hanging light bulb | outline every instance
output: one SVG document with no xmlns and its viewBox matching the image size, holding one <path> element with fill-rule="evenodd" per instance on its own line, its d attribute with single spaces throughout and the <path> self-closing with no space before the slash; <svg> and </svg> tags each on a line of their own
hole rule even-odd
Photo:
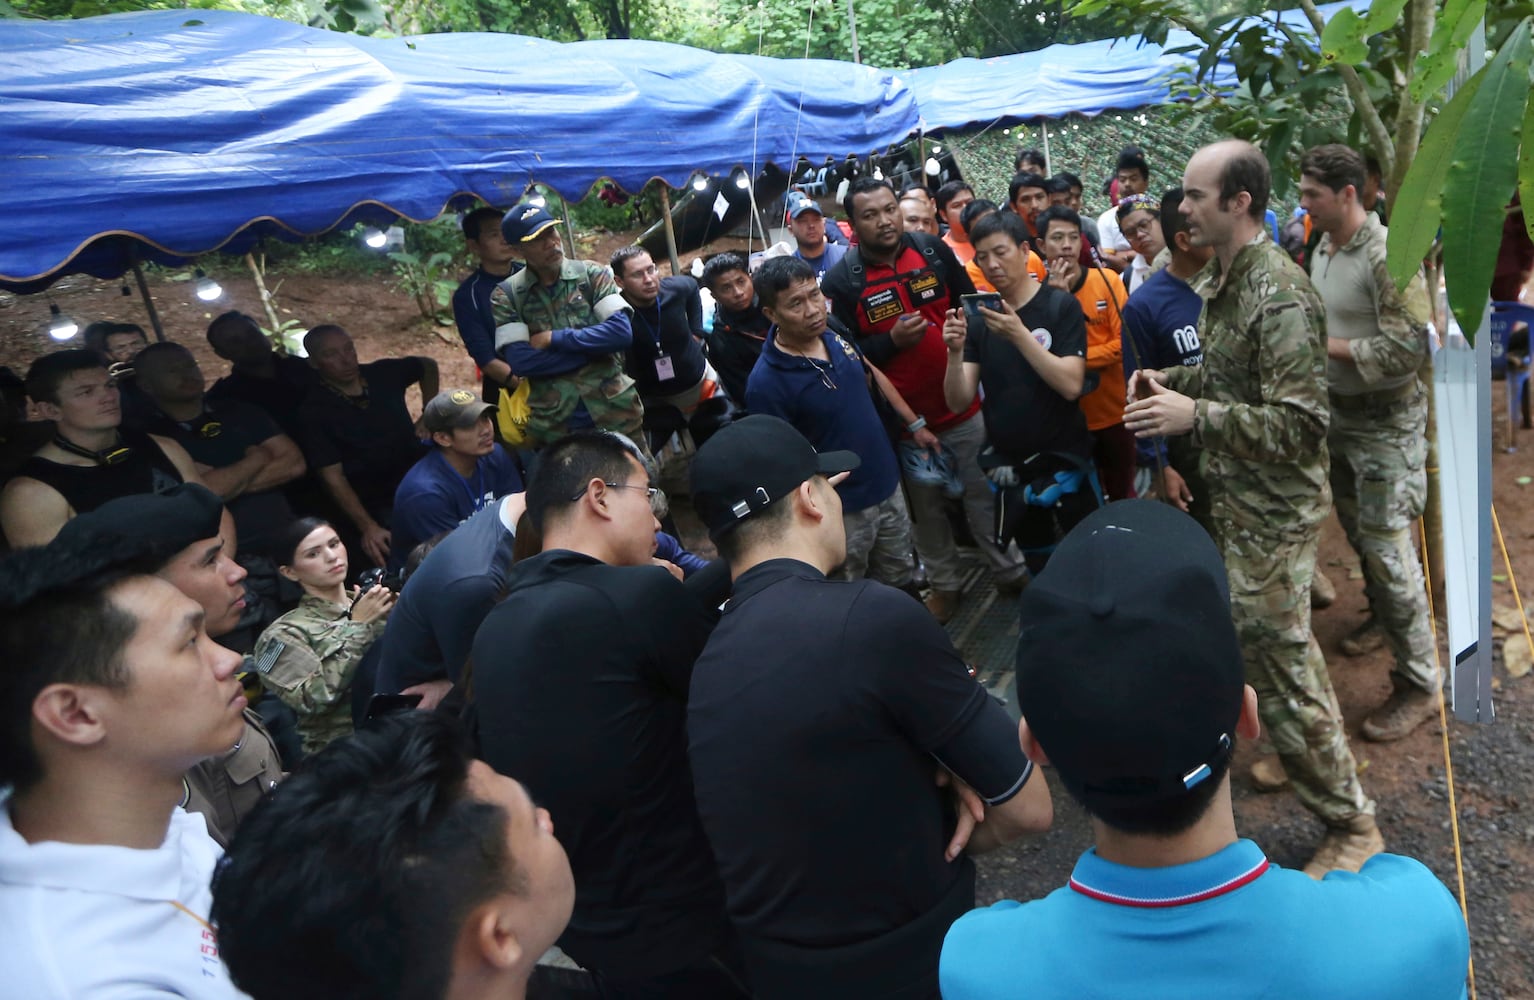
<svg viewBox="0 0 1534 1000">
<path fill-rule="evenodd" d="M 536 194 L 527 200 L 529 204 L 537 208 L 544 208 L 547 204 L 546 198 L 541 194 Z"/>
<path fill-rule="evenodd" d="M 78 324 L 70 317 L 63 315 L 57 303 L 50 303 L 50 318 L 45 328 L 48 335 L 55 341 L 66 341 L 75 337 L 79 329 Z"/>
<path fill-rule="evenodd" d="M 750 180 L 747 174 L 743 171 L 737 171 L 734 178 L 734 182 L 737 188 L 744 190 L 750 188 Z"/>
<path fill-rule="evenodd" d="M 700 193 L 706 191 L 709 183 L 707 177 L 700 173 L 695 175 L 691 183 L 693 190 Z"/>
<path fill-rule="evenodd" d="M 943 151 L 941 145 L 935 145 L 931 148 L 934 154 L 939 154 Z"/>
<path fill-rule="evenodd" d="M 372 249 L 381 249 L 387 244 L 387 235 L 382 231 L 374 227 L 369 227 L 364 230 L 362 238 L 365 245 Z"/>
<path fill-rule="evenodd" d="M 194 288 L 197 298 L 205 302 L 215 301 L 223 296 L 223 290 L 220 284 L 214 279 L 207 276 L 201 269 L 197 269 L 195 273 L 196 281 Z"/>
<path fill-rule="evenodd" d="M 874 171 L 873 176 L 876 180 L 884 180 L 884 176 L 882 168 L 876 167 Z"/>
<path fill-rule="evenodd" d="M 937 177 L 941 172 L 941 166 L 937 158 L 929 157 L 926 161 L 924 168 L 927 175 Z"/>
</svg>

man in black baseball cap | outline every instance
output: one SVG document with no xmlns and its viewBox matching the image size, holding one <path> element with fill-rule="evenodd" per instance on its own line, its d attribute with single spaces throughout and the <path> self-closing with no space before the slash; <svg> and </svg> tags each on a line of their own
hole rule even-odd
<svg viewBox="0 0 1534 1000">
<path fill-rule="evenodd" d="M 937 997 L 937 958 L 943 932 L 974 900 L 974 865 L 962 852 L 984 850 L 1049 825 L 1053 813 L 1047 787 L 1022 752 L 1016 728 L 1001 707 L 976 683 L 940 625 L 908 594 L 871 580 L 843 581 L 826 577 L 845 557 L 845 538 L 836 482 L 858 462 L 852 453 L 818 453 L 793 426 L 776 417 L 755 414 L 724 428 L 699 449 L 691 468 L 692 499 L 735 580 L 734 593 L 692 672 L 687 723 L 695 796 L 757 1000 L 830 998 Z M 955 802 L 943 786 L 960 782 L 967 797 Z"/>
<path fill-rule="evenodd" d="M 940 976 L 944 997 L 967 1000 L 1013 997 L 1192 997 L 1241 996 L 1460 997 L 1468 959 L 1468 934 L 1453 897 L 1427 868 L 1409 858 L 1377 854 L 1357 874 L 1334 872 L 1320 882 L 1270 863 L 1258 844 L 1237 837 L 1228 770 L 1237 737 L 1257 738 L 1257 694 L 1245 683 L 1240 645 L 1230 614 L 1226 572 L 1214 543 L 1192 518 L 1164 503 L 1130 499 L 1098 509 L 1073 528 L 1022 598 L 1017 673 L 1023 742 L 1032 760 L 1053 763 L 1062 784 L 1091 816 L 1096 845 L 1079 859 L 1068 886 L 1025 906 L 1007 900 L 955 922 L 943 946 Z"/>
</svg>

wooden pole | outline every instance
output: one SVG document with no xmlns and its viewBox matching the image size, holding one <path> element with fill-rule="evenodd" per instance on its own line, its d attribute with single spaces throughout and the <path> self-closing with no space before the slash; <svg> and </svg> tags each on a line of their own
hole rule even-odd
<svg viewBox="0 0 1534 1000">
<path fill-rule="evenodd" d="M 669 187 L 665 181 L 659 181 L 659 187 L 664 229 L 671 268 L 673 276 L 682 274 L 672 216 L 672 208 L 669 195 Z"/>
<path fill-rule="evenodd" d="M 153 302 L 141 264 L 135 251 L 132 267 L 139 290 L 154 332 L 158 341 L 164 343 L 167 339 L 161 319 Z"/>
</svg>

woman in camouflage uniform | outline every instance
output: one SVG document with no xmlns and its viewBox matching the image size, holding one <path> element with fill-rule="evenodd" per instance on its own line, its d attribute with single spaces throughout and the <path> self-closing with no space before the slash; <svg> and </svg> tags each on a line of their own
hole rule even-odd
<svg viewBox="0 0 1534 1000">
<path fill-rule="evenodd" d="M 379 584 L 364 592 L 346 590 L 348 552 L 329 523 L 313 517 L 300 519 L 279 539 L 279 573 L 302 586 L 304 594 L 297 608 L 275 620 L 259 637 L 253 654 L 261 682 L 299 715 L 298 725 L 306 755 L 353 731 L 350 689 L 362 657 L 381 635 L 397 595 Z"/>
</svg>

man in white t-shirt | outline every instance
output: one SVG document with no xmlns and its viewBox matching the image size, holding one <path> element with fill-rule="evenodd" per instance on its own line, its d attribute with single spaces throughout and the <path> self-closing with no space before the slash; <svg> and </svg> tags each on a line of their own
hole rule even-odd
<svg viewBox="0 0 1534 1000">
<path fill-rule="evenodd" d="M 141 540 L 74 533 L 45 547 L 22 550 L 0 562 L 0 863 L 0 968 L 4 969 L 6 995 L 38 1000 L 107 996 L 171 995 L 202 998 L 239 998 L 219 957 L 217 938 L 209 920 L 211 875 L 220 853 L 201 818 L 180 809 L 188 791 L 182 775 L 201 759 L 225 751 L 242 737 L 246 699 L 235 675 L 241 657 L 208 639 L 203 606 L 148 571 Z"/>
</svg>

